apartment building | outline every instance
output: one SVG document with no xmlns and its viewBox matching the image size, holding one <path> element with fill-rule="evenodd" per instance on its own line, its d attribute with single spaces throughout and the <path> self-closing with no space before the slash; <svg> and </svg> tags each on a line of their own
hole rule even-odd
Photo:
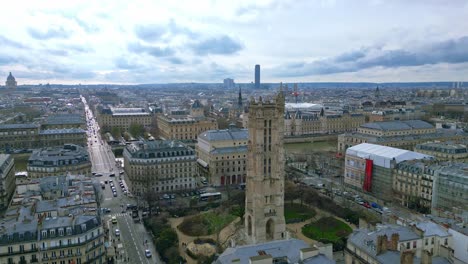
<svg viewBox="0 0 468 264">
<path fill-rule="evenodd" d="M 142 126 L 147 128 L 152 127 L 154 115 L 143 108 L 121 108 L 111 107 L 109 108 L 105 108 L 98 110 L 97 119 L 100 126 L 104 129 L 110 131 L 114 128 L 119 128 L 121 132 L 128 132 L 131 125 L 134 124 L 142 125 Z"/>
<path fill-rule="evenodd" d="M 209 130 L 216 130 L 218 127 L 216 120 L 205 116 L 202 104 L 197 100 L 195 100 L 190 109 L 190 114 L 183 110 L 178 109 L 169 111 L 164 114 L 159 114 L 157 117 L 160 137 L 167 140 L 197 140 L 198 135 Z"/>
<path fill-rule="evenodd" d="M 8 205 L 15 189 L 15 171 L 14 160 L 11 155 L 5 154 L 0 154 L 0 209 L 6 208 Z"/>
<path fill-rule="evenodd" d="M 82 175 L 91 176 L 91 168 L 92 166 L 87 149 L 78 145 L 66 144 L 60 147 L 36 149 L 29 158 L 27 168 L 29 178 L 41 178 L 49 176 L 55 176 L 71 174 L 74 175 Z"/>
<path fill-rule="evenodd" d="M 460 140 L 468 138 L 468 134 L 460 130 L 438 129 L 426 122 L 419 120 L 408 120 L 404 121 L 394 121 L 367 123 L 360 126 L 356 132 L 342 134 L 338 136 L 338 153 L 344 153 L 347 148 L 363 143 L 368 143 L 410 150 L 413 150 L 416 145 L 419 144 L 437 140 L 443 142 Z"/>
<path fill-rule="evenodd" d="M 78 264 L 93 263 L 105 263 L 104 232 L 101 219 L 98 212 L 92 179 L 81 176 L 58 176 L 39 179 L 33 179 L 24 184 L 17 186 L 15 194 L 0 226 L 0 263 L 32 263 L 59 264 L 74 263 Z"/>
<path fill-rule="evenodd" d="M 415 146 L 414 151 L 425 154 L 433 156 L 442 161 L 449 161 L 464 162 L 468 161 L 468 149 L 467 145 L 463 144 L 459 144 L 452 142 L 428 142 L 426 143 L 419 144 Z"/>
<path fill-rule="evenodd" d="M 453 243 L 452 235 L 443 227 L 432 222 L 420 222 L 410 226 L 383 225 L 367 229 L 360 229 L 356 230 L 349 236 L 345 250 L 345 263 L 349 264 L 353 263 L 358 264 L 372 264 L 376 263 L 387 264 L 399 263 L 406 264 L 413 264 L 419 263 L 423 264 L 440 263 L 452 263 L 453 255 L 452 253 Z"/>
<path fill-rule="evenodd" d="M 197 162 L 200 176 L 205 177 L 210 184 L 214 186 L 221 186 L 245 183 L 246 171 L 246 161 L 248 137 L 248 129 L 240 129 L 230 125 L 229 129 L 221 130 L 211 130 L 201 133 L 198 137 L 198 141 L 196 146 Z"/>
<path fill-rule="evenodd" d="M 124 163 L 124 169 L 130 181 L 130 188 L 131 192 L 139 196 L 147 192 L 155 192 L 159 193 L 170 192 L 174 192 L 196 188 L 196 158 L 194 150 L 179 142 L 173 141 L 143 141 L 126 146 L 123 153 Z"/>
<path fill-rule="evenodd" d="M 56 129 L 41 129 L 40 124 L 0 124 L 0 150 L 7 151 L 11 151 L 17 149 L 27 149 L 38 148 L 48 146 L 53 146 L 62 145 L 67 143 L 80 145 L 83 146 L 86 144 L 86 131 L 80 128 Z"/>
<path fill-rule="evenodd" d="M 409 162 L 409 160 L 400 163 L 395 167 L 393 181 L 393 187 L 395 198 L 402 205 L 412 208 L 423 209 L 422 212 L 427 212 L 437 210 L 452 212 L 458 214 L 462 214 L 468 212 L 468 203 L 467 205 L 468 195 L 468 164 L 464 163 L 442 163 L 431 161 L 414 160 Z"/>
</svg>

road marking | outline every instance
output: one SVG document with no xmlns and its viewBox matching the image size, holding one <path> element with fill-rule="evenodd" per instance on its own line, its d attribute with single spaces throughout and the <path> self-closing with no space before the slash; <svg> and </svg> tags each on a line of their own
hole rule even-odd
<svg viewBox="0 0 468 264">
<path fill-rule="evenodd" d="M 136 244 L 133 234 L 130 224 L 129 225 L 128 220 L 126 217 L 125 220 L 127 224 L 128 228 L 129 226 L 129 231 L 131 235 L 135 248 L 137 251 L 138 256 L 140 260 L 140 263 L 143 263 L 143 261 L 140 254 L 139 249 Z M 146 259 L 146 263 L 148 262 Z"/>
</svg>

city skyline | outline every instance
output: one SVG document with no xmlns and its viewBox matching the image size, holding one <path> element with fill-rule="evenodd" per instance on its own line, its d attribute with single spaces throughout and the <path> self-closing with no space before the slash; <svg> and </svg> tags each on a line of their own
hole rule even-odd
<svg viewBox="0 0 468 264">
<path fill-rule="evenodd" d="M 468 15 L 468 3 L 464 1 L 411 1 L 341 1 L 335 0 L 299 1 L 196 1 L 158 2 L 141 0 L 130 3 L 119 1 L 82 2 L 76 1 L 47 1 L 35 2 L 17 1 L 9 3 L 9 11 L 0 16 L 1 26 L 0 42 L 3 48 L 0 52 L 0 74 L 6 77 L 11 70 L 20 85 L 41 83 L 84 84 L 110 83 L 121 84 L 195 82 L 220 82 L 229 77 L 240 83 L 253 83 L 254 64 L 262 65 L 262 83 L 293 82 L 390 82 L 463 81 L 463 76 L 468 76 L 468 33 L 462 22 Z"/>
</svg>

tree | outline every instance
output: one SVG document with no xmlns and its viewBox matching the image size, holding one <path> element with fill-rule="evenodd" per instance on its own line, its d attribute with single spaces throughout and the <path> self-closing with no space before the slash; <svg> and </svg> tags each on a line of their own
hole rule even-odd
<svg viewBox="0 0 468 264">
<path fill-rule="evenodd" d="M 115 140 L 119 140 L 121 136 L 121 131 L 119 127 L 114 126 L 113 128 L 112 126 L 111 133 Z"/>
<path fill-rule="evenodd" d="M 129 132 L 132 136 L 136 138 L 136 137 L 143 136 L 144 131 L 144 127 L 140 124 L 135 123 L 131 123 L 129 128 Z"/>
</svg>

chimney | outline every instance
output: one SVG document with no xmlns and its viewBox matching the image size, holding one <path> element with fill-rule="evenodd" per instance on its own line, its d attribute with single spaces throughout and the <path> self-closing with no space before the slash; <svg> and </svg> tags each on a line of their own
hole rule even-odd
<svg viewBox="0 0 468 264">
<path fill-rule="evenodd" d="M 393 233 L 391 236 L 391 238 L 389 250 L 398 251 L 399 234 L 397 233 Z"/>
<path fill-rule="evenodd" d="M 419 228 L 415 225 L 410 226 L 412 227 L 412 231 L 416 233 L 418 236 L 423 237 L 424 235 L 424 230 L 423 230 Z"/>
<path fill-rule="evenodd" d="M 400 264 L 413 264 L 414 254 L 414 252 L 412 251 L 402 251 L 400 257 Z"/>
<path fill-rule="evenodd" d="M 315 256 L 318 255 L 319 251 L 317 248 L 316 248 L 308 247 L 310 248 L 306 248 L 300 249 L 300 259 L 301 261 L 305 261 L 307 259 Z"/>
<path fill-rule="evenodd" d="M 378 255 L 381 253 L 385 253 L 387 250 L 387 236 L 385 235 L 381 235 L 377 237 L 377 241 L 376 246 L 377 246 L 376 253 Z"/>
<path fill-rule="evenodd" d="M 388 238 L 386 234 L 385 234 L 382 239 L 381 244 L 382 242 L 381 249 L 383 253 L 387 251 Z"/>
<path fill-rule="evenodd" d="M 432 255 L 428 250 L 424 250 L 422 251 L 421 260 L 421 264 L 432 264 Z"/>
</svg>

